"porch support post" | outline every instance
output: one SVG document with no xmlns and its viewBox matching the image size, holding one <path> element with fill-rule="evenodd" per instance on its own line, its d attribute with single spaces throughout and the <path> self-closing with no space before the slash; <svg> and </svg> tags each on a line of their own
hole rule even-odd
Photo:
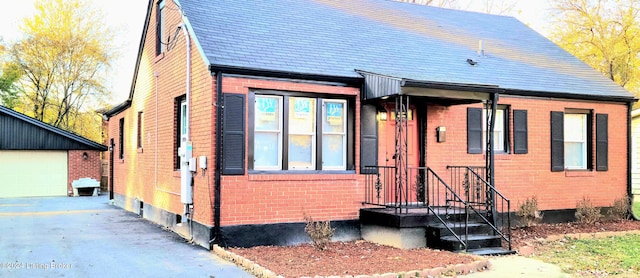
<svg viewBox="0 0 640 278">
<path fill-rule="evenodd" d="M 486 156 L 485 154 L 486 162 L 486 180 L 491 186 L 495 187 L 494 166 L 494 144 L 493 139 L 495 118 L 499 93 L 495 92 L 490 94 L 490 98 L 486 104 L 486 109 L 491 111 L 490 113 L 486 113 L 486 131 L 487 129 L 486 138 Z M 495 204 L 495 192 L 489 188 L 489 200 L 487 200 L 487 208 L 490 212 L 489 216 L 491 217 L 495 225 L 496 220 L 495 213 L 496 209 Z"/>
<path fill-rule="evenodd" d="M 407 161 L 408 153 L 408 144 L 407 140 L 408 122 L 409 96 L 400 95 L 396 97 L 395 136 L 395 153 L 396 183 L 396 202 L 399 206 L 401 211 L 403 206 L 405 207 L 405 212 L 408 212 L 408 199 L 409 195 L 408 184 L 408 165 Z"/>
</svg>

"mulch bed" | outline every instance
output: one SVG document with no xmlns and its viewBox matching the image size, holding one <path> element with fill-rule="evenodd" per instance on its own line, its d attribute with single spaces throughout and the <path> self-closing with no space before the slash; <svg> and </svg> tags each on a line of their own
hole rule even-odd
<svg viewBox="0 0 640 278">
<path fill-rule="evenodd" d="M 229 248 L 228 251 L 237 254 L 258 264 L 284 277 L 325 276 L 366 275 L 403 272 L 436 268 L 460 264 L 467 264 L 483 259 L 476 256 L 424 248 L 408 250 L 403 250 L 360 240 L 348 242 L 333 242 L 329 243 L 326 250 L 318 250 L 308 243 L 294 246 L 261 246 L 249 248 Z M 512 248 L 516 250 L 552 235 L 640 230 L 640 221 L 622 220 L 598 222 L 590 225 L 577 223 L 545 224 L 540 224 L 530 227 L 520 227 L 512 229 Z"/>
<path fill-rule="evenodd" d="M 326 250 L 318 250 L 309 244 L 305 244 L 294 246 L 261 246 L 249 248 L 230 248 L 229 251 L 242 256 L 284 277 L 321 276 L 369 275 L 376 274 L 404 272 L 415 270 L 420 270 L 474 262 L 480 258 L 474 256 L 424 248 L 408 250 L 404 250 L 360 240 L 348 242 L 333 242 L 328 245 Z"/>
</svg>

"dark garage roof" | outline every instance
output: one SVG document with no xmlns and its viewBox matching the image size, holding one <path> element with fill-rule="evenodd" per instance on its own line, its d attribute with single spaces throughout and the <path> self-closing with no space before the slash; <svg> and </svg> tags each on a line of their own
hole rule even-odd
<svg viewBox="0 0 640 278">
<path fill-rule="evenodd" d="M 541 95 L 556 94 L 563 96 L 608 98 L 626 101 L 634 99 L 633 95 L 513 17 L 491 15 L 384 0 L 279 0 L 257 1 L 217 0 L 178 0 L 184 11 L 199 49 L 212 69 L 242 69 L 362 79 L 357 70 L 405 79 L 435 83 L 474 84 L 499 87 L 509 94 Z M 480 41 L 484 44 L 484 56 L 478 53 Z M 467 63 L 468 58 L 477 64 Z"/>
<path fill-rule="evenodd" d="M 0 150 L 91 150 L 106 151 L 108 147 L 67 131 L 52 126 L 0 105 Z"/>
</svg>

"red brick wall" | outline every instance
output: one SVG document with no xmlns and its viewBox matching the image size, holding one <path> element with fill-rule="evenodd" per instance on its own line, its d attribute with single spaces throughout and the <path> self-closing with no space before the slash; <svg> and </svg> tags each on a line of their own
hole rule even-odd
<svg viewBox="0 0 640 278">
<path fill-rule="evenodd" d="M 290 222 L 303 222 L 303 211 L 317 220 L 335 220 L 358 219 L 358 214 L 364 194 L 363 180 L 362 176 L 354 174 L 250 174 L 246 173 L 242 176 L 222 176 L 222 202 L 221 217 L 222 225 L 251 224 Z M 359 89 L 355 88 L 314 84 L 227 77 L 223 80 L 223 93 L 233 93 L 248 94 L 250 89 L 267 89 L 302 92 L 309 92 L 312 97 L 313 93 L 336 94 L 347 96 L 358 96 Z M 360 147 L 359 142 L 359 110 L 360 104 L 359 97 L 356 97 L 355 140 L 355 147 L 356 169 L 359 168 Z M 248 149 L 248 139 L 245 144 Z"/>
<path fill-rule="evenodd" d="M 517 209 L 517 204 L 532 196 L 537 196 L 540 210 L 575 208 L 576 202 L 584 197 L 591 198 L 596 206 L 610 206 L 616 198 L 625 197 L 627 182 L 627 141 L 626 137 L 627 121 L 627 109 L 625 104 L 599 102 L 520 98 L 501 96 L 499 103 L 511 105 L 511 109 L 523 109 L 528 111 L 528 154 L 495 154 L 495 172 L 496 188 L 512 200 L 512 209 Z M 609 171 L 573 171 L 551 172 L 550 159 L 550 111 L 562 111 L 566 108 L 593 109 L 594 113 L 608 113 L 609 146 Z M 465 165 L 480 166 L 484 165 L 484 154 L 467 154 L 466 113 L 467 106 L 446 106 L 428 105 L 427 138 L 427 164 L 443 176 L 448 178 L 447 165 Z M 446 126 L 446 142 L 437 144 L 435 131 L 438 126 Z M 510 140 L 513 147 L 513 118 L 510 114 Z M 595 128 L 592 137 L 595 146 Z M 472 105 L 477 108 L 482 105 Z M 595 159 L 595 147 L 593 156 Z"/>
<path fill-rule="evenodd" d="M 99 183 L 101 176 L 101 160 L 99 151 L 81 150 L 68 150 L 68 191 L 70 196 L 72 196 L 73 189 L 71 185 L 73 181 L 82 178 L 91 178 L 97 180 Z M 88 156 L 86 160 L 84 159 L 83 155 L 85 152 Z"/>
<path fill-rule="evenodd" d="M 114 192 L 132 198 L 141 200 L 158 208 L 178 214 L 183 214 L 183 206 L 180 201 L 180 172 L 174 168 L 174 154 L 175 120 L 174 105 L 176 98 L 186 94 L 186 46 L 184 33 L 179 31 L 176 42 L 169 51 L 157 56 L 155 50 L 156 37 L 155 22 L 155 5 L 146 36 L 131 107 L 109 119 L 109 139 L 113 138 L 116 145 L 114 149 Z M 210 156 L 212 141 L 211 119 L 212 111 L 212 78 L 195 44 L 191 41 L 191 125 L 190 139 L 193 143 L 193 156 Z M 203 176 L 199 172 L 194 181 L 194 219 L 200 223 L 212 224 L 212 215 L 208 197 L 201 194 L 213 193 L 213 184 L 209 182 L 208 176 Z M 177 26 L 182 23 L 178 10 L 172 2 L 167 2 L 166 34 L 173 34 Z M 119 120 L 124 117 L 125 121 L 125 140 L 124 159 L 119 159 Z M 137 148 L 137 119 L 139 111 L 143 111 L 143 148 Z"/>
</svg>

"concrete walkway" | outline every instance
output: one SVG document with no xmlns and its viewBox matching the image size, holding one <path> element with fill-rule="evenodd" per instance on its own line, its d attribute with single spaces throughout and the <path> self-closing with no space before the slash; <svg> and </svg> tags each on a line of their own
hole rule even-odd
<svg viewBox="0 0 640 278">
<path fill-rule="evenodd" d="M 76 197 L 14 198 L 0 199 L 0 277 L 254 277 L 243 270 L 221 259 L 205 249 L 188 243 L 178 236 L 133 214 L 110 205 L 107 196 L 97 197 Z"/>
<path fill-rule="evenodd" d="M 492 265 L 491 270 L 460 276 L 467 278 L 507 278 L 516 277 L 539 278 L 559 278 L 570 277 L 570 275 L 563 273 L 559 267 L 555 265 L 546 263 L 535 259 L 514 255 L 489 258 Z"/>
</svg>

